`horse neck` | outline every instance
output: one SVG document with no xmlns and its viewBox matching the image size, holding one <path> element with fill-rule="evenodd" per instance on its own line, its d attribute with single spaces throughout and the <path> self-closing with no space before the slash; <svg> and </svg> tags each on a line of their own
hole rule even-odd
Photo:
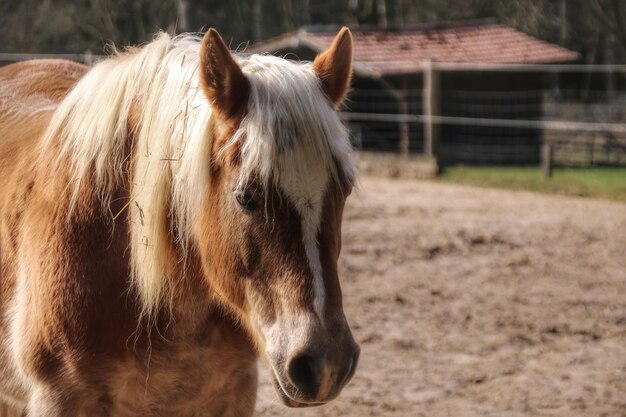
<svg viewBox="0 0 626 417">
<path fill-rule="evenodd" d="M 169 339 L 177 340 L 194 339 L 201 335 L 218 330 L 222 334 L 228 334 L 232 337 L 243 339 L 240 343 L 244 344 L 247 337 L 237 324 L 233 317 L 224 313 L 224 309 L 216 294 L 212 291 L 204 274 L 201 261 L 197 251 L 192 248 L 182 248 L 175 239 L 171 237 L 169 244 L 173 259 L 171 263 L 172 267 L 168 270 L 166 278 L 168 287 L 167 297 L 162 300 L 156 322 L 159 332 Z"/>
</svg>

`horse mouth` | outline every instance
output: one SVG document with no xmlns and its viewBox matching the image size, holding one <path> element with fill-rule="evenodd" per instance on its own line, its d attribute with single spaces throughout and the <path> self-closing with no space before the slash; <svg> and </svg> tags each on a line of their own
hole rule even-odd
<svg viewBox="0 0 626 417">
<path fill-rule="evenodd" d="M 277 377 L 273 373 L 272 377 L 272 381 L 275 391 L 285 406 L 292 408 L 303 408 L 314 407 L 324 405 L 328 402 L 325 401 L 317 401 L 309 402 L 297 400 L 293 399 L 286 391 L 281 384 Z"/>
</svg>

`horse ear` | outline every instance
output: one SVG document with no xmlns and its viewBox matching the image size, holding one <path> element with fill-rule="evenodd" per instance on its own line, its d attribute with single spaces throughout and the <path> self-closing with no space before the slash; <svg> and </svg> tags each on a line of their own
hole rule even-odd
<svg viewBox="0 0 626 417">
<path fill-rule="evenodd" d="M 343 102 L 349 89 L 352 72 L 352 36 L 348 27 L 343 27 L 336 36 L 328 50 L 319 54 L 315 59 L 313 63 L 313 68 L 321 80 L 325 93 L 337 108 Z"/>
<path fill-rule="evenodd" d="M 217 31 L 211 28 L 205 35 L 202 41 L 200 53 L 200 76 L 201 86 L 209 100 L 222 115 L 229 119 L 241 115 L 246 107 L 248 99 L 250 86 L 248 81 L 229 49 Z"/>
</svg>

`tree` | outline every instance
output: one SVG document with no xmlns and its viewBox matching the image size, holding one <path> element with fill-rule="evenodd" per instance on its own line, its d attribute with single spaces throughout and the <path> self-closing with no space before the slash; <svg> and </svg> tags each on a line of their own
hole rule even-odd
<svg viewBox="0 0 626 417">
<path fill-rule="evenodd" d="M 494 17 L 500 22 L 547 41 L 558 43 L 581 52 L 589 60 L 622 62 L 626 61 L 626 8 L 622 0 L 467 0 L 461 2 L 457 0 L 251 0 L 244 1 L 218 0 L 0 0 L 0 43 L 3 52 L 66 52 L 81 53 L 88 49 L 100 54 L 108 41 L 120 46 L 147 42 L 158 29 L 172 32 L 191 31 L 205 31 L 209 26 L 218 29 L 233 48 L 258 40 L 275 36 L 303 25 L 362 24 L 395 26 Z M 563 28 L 568 29 L 563 40 Z M 563 15 L 563 5 L 568 10 Z"/>
</svg>

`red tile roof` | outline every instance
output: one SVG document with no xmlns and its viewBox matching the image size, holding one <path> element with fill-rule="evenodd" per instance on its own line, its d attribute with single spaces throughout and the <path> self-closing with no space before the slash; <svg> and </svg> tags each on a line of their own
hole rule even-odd
<svg viewBox="0 0 626 417">
<path fill-rule="evenodd" d="M 580 57 L 577 53 L 553 44 L 545 42 L 506 26 L 481 22 L 473 24 L 463 24 L 444 27 L 417 28 L 392 31 L 353 29 L 355 69 L 369 70 L 380 75 L 414 72 L 421 70 L 423 62 L 430 60 L 441 63 L 486 64 L 528 64 L 553 63 L 573 61 Z M 304 28 L 297 32 L 290 33 L 253 45 L 250 49 L 254 52 L 260 51 L 273 52 L 305 45 L 317 52 L 326 49 L 336 34 L 338 30 L 312 30 Z"/>
</svg>

